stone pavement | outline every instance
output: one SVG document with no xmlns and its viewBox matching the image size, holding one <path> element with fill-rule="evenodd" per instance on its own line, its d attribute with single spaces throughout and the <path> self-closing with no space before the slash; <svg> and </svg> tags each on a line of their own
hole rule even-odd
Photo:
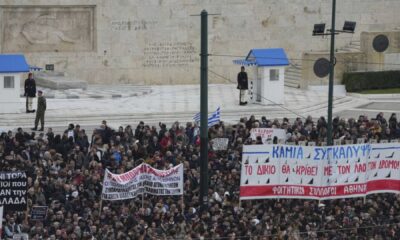
<svg viewBox="0 0 400 240">
<path fill-rule="evenodd" d="M 46 94 L 46 98 L 67 99 L 96 98 L 94 99 L 110 98 L 133 97 L 140 96 L 151 93 L 153 89 L 149 86 L 133 85 L 120 85 L 116 86 L 108 85 L 89 85 L 87 89 L 78 89 L 58 90 L 48 89 L 50 88 L 37 87 L 47 93 Z M 23 97 L 23 93 L 24 91 L 22 87 L 21 92 L 21 97 Z"/>
<path fill-rule="evenodd" d="M 156 124 L 160 121 L 166 123 L 191 121 L 194 114 L 200 111 L 200 85 L 173 85 L 151 86 L 115 85 L 113 86 L 91 86 L 86 90 L 45 91 L 45 95 L 48 95 L 46 117 L 46 127 L 64 127 L 71 123 L 78 123 L 82 126 L 98 126 L 104 118 L 112 126 L 125 125 L 130 124 L 135 126 L 138 122 L 142 120 L 150 124 Z M 235 84 L 209 84 L 209 102 L 208 106 L 209 112 L 215 111 L 216 107 L 221 106 L 221 120 L 231 123 L 235 123 L 242 117 L 248 117 L 253 114 L 257 117 L 265 116 L 270 119 L 286 117 L 290 118 L 311 116 L 315 117 L 326 116 L 327 98 L 327 93 L 289 88 L 285 88 L 285 105 L 270 105 L 264 106 L 257 104 L 249 104 L 245 106 L 238 106 L 238 98 L 239 94 Z M 33 126 L 35 114 L 24 113 L 25 99 L 21 97 L 21 112 L 14 114 L 0 114 L 0 128 L 7 129 L 13 129 L 17 127 L 29 128 Z M 347 96 L 334 98 L 334 113 L 335 113 L 370 103 L 369 99 Z"/>
<path fill-rule="evenodd" d="M 400 94 L 360 94 L 350 93 L 349 96 L 358 98 L 366 100 L 366 103 L 360 106 L 356 107 L 352 107 L 344 110 L 340 112 L 340 116 L 348 117 L 353 116 L 357 116 L 362 114 L 367 116 L 370 118 L 375 118 L 378 113 L 382 112 L 387 119 L 389 118 L 392 113 L 396 113 L 398 117 L 400 114 Z"/>
</svg>

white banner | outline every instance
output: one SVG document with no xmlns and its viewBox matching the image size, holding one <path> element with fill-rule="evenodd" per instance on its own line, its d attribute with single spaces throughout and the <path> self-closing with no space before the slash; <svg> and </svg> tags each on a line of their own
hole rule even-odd
<svg viewBox="0 0 400 240">
<path fill-rule="evenodd" d="M 259 136 L 261 136 L 263 144 L 267 144 L 267 141 L 270 140 L 272 141 L 275 138 L 273 137 L 277 137 L 278 141 L 280 139 L 286 141 L 286 133 L 284 129 L 272 128 L 252 128 L 250 132 L 250 136 L 254 141 Z"/>
<path fill-rule="evenodd" d="M 26 233 L 18 233 L 13 235 L 13 240 L 29 240 L 29 235 Z"/>
<path fill-rule="evenodd" d="M 134 198 L 141 194 L 147 193 L 153 195 L 183 195 L 183 165 L 181 164 L 170 169 L 166 170 L 158 170 L 147 164 L 142 164 L 124 174 L 113 174 L 107 168 L 106 170 L 103 183 L 102 198 L 104 200 L 121 200 Z"/>
<path fill-rule="evenodd" d="M 368 144 L 333 146 L 318 147 L 314 146 L 262 145 L 247 145 L 243 146 L 240 195 L 242 199 L 283 198 L 328 199 L 364 196 L 368 194 L 389 192 L 400 193 L 400 143 L 388 143 L 386 144 Z"/>
</svg>

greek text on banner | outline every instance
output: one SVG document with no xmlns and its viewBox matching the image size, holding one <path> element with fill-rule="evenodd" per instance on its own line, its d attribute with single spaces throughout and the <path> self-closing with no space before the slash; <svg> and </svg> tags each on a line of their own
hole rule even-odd
<svg viewBox="0 0 400 240">
<path fill-rule="evenodd" d="M 273 137 L 277 137 L 278 140 L 286 140 L 286 133 L 284 129 L 272 128 L 252 128 L 250 132 L 250 137 L 254 140 L 258 139 L 257 138 L 257 137 L 261 137 L 263 144 L 267 144 L 267 143 L 270 139 L 271 141 L 275 138 Z"/>
<path fill-rule="evenodd" d="M 158 170 L 147 164 L 142 164 L 124 174 L 113 174 L 107 168 L 106 170 L 103 183 L 102 199 L 107 200 L 120 200 L 134 198 L 141 194 L 145 193 L 155 195 L 183 195 L 183 165 L 181 164 L 170 169 L 166 170 Z"/>
<path fill-rule="evenodd" d="M 0 206 L 4 206 L 6 211 L 22 211 L 26 210 L 27 204 L 27 176 L 25 172 L 15 171 L 17 172 L 0 172 Z"/>
<path fill-rule="evenodd" d="M 284 198 L 328 199 L 364 196 L 368 194 L 385 192 L 400 193 L 400 143 L 387 143 L 385 144 L 367 144 L 332 146 L 321 147 L 311 146 L 273 145 L 247 145 L 243 147 L 240 193 L 241 199 Z"/>
</svg>

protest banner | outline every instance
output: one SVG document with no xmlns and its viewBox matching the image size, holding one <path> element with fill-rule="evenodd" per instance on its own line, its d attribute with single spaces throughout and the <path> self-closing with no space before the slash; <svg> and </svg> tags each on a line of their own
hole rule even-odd
<svg viewBox="0 0 400 240">
<path fill-rule="evenodd" d="M 211 140 L 212 142 L 213 151 L 214 150 L 216 151 L 227 150 L 228 146 L 229 140 L 228 138 L 215 138 Z"/>
<path fill-rule="evenodd" d="M 31 212 L 31 220 L 36 220 L 41 221 L 45 220 L 47 213 L 48 206 L 33 206 Z"/>
<path fill-rule="evenodd" d="M 29 240 L 29 235 L 26 233 L 17 233 L 13 235 L 13 240 Z"/>
<path fill-rule="evenodd" d="M 268 140 L 270 140 L 272 141 L 276 136 L 279 141 L 280 139 L 286 141 L 286 133 L 284 129 L 270 128 L 252 128 L 250 132 L 250 136 L 254 141 L 259 136 L 261 136 L 263 144 L 267 144 Z"/>
<path fill-rule="evenodd" d="M 121 200 L 134 198 L 141 194 L 162 195 L 183 195 L 183 165 L 181 164 L 170 169 L 166 170 L 158 170 L 147 164 L 142 164 L 124 174 L 113 174 L 107 168 L 103 182 L 102 199 L 105 200 Z"/>
<path fill-rule="evenodd" d="M 0 172 L 0 206 L 4 206 L 7 211 L 22 211 L 26 210 L 27 204 L 27 177 L 25 172 L 20 172 L 16 171 L 14 172 Z"/>
<path fill-rule="evenodd" d="M 247 145 L 243 147 L 240 194 L 241 200 L 250 199 L 277 198 L 287 198 L 320 199 L 318 200 L 353 197 L 362 197 L 368 194 L 377 193 L 400 193 L 400 143 L 387 143 L 385 144 L 366 144 L 331 146 L 318 147 L 314 146 L 270 145 Z"/>
</svg>

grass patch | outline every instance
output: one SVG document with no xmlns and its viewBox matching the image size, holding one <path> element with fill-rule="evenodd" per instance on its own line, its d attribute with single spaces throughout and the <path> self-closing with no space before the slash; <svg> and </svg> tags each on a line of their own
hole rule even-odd
<svg viewBox="0 0 400 240">
<path fill-rule="evenodd" d="M 400 88 L 390 88 L 386 89 L 373 89 L 360 91 L 357 93 L 366 94 L 395 94 L 400 93 Z"/>
</svg>

